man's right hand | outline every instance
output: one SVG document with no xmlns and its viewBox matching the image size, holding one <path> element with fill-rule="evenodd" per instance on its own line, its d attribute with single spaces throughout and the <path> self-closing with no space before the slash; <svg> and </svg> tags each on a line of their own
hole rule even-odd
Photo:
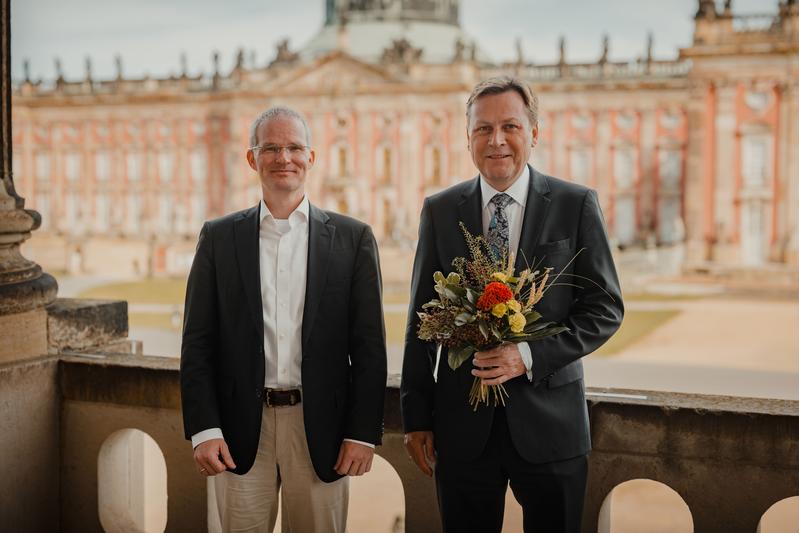
<svg viewBox="0 0 799 533">
<path fill-rule="evenodd" d="M 415 431 L 404 434 L 404 443 L 411 458 L 416 464 L 422 472 L 429 476 L 432 476 L 436 460 L 435 453 L 433 435 L 433 431 Z"/>
<path fill-rule="evenodd" d="M 213 476 L 226 470 L 236 468 L 224 439 L 210 439 L 199 444 L 194 450 L 194 459 L 198 467 L 201 474 L 208 476 Z"/>
</svg>

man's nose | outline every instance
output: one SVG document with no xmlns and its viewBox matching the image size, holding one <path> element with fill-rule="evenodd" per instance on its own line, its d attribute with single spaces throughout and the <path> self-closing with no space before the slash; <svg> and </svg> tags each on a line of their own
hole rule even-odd
<svg viewBox="0 0 799 533">
<path fill-rule="evenodd" d="M 287 148 L 281 147 L 276 157 L 276 160 L 280 162 L 287 162 L 290 160 L 289 149 Z"/>
<path fill-rule="evenodd" d="M 505 138 L 504 133 L 501 128 L 498 128 L 493 131 L 489 139 L 489 144 L 492 146 L 500 146 L 505 144 Z"/>
</svg>

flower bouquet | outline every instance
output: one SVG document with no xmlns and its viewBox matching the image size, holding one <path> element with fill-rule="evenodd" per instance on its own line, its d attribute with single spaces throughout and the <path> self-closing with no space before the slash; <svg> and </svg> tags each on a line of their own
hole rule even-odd
<svg viewBox="0 0 799 533">
<path fill-rule="evenodd" d="M 442 348 L 448 348 L 448 364 L 454 371 L 477 351 L 483 351 L 505 344 L 536 341 L 569 330 L 565 327 L 551 322 L 541 321 L 542 316 L 534 308 L 549 287 L 550 268 L 533 270 L 528 268 L 515 275 L 513 256 L 496 258 L 492 256 L 486 240 L 481 236 L 472 236 L 460 222 L 472 260 L 459 257 L 452 261 L 453 271 L 446 276 L 438 270 L 434 275 L 435 289 L 438 297 L 424 304 L 418 313 L 419 319 L 418 338 L 438 344 L 433 378 L 437 380 Z M 481 378 L 475 378 L 469 396 L 469 403 L 476 410 L 479 405 L 504 405 L 508 393 L 503 385 L 483 386 Z"/>
</svg>

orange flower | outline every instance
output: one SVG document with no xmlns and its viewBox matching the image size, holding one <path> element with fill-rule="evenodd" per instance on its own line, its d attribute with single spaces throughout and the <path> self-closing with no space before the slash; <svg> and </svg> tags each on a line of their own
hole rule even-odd
<svg viewBox="0 0 799 533">
<path fill-rule="evenodd" d="M 483 293 L 478 300 L 476 306 L 483 311 L 491 310 L 496 304 L 506 302 L 513 299 L 513 293 L 509 287 L 503 283 L 497 282 L 490 282 L 484 289 Z"/>
</svg>

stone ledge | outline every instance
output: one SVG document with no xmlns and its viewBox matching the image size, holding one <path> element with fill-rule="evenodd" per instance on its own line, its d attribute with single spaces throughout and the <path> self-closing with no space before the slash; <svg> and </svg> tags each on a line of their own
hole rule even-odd
<svg viewBox="0 0 799 533">
<path fill-rule="evenodd" d="M 112 345 L 126 338 L 128 333 L 128 305 L 126 301 L 110 300 L 96 300 L 60 298 L 47 307 L 48 352 L 52 354 L 73 351 L 80 351 Z M 117 351 L 111 348 L 103 351 Z"/>
</svg>

